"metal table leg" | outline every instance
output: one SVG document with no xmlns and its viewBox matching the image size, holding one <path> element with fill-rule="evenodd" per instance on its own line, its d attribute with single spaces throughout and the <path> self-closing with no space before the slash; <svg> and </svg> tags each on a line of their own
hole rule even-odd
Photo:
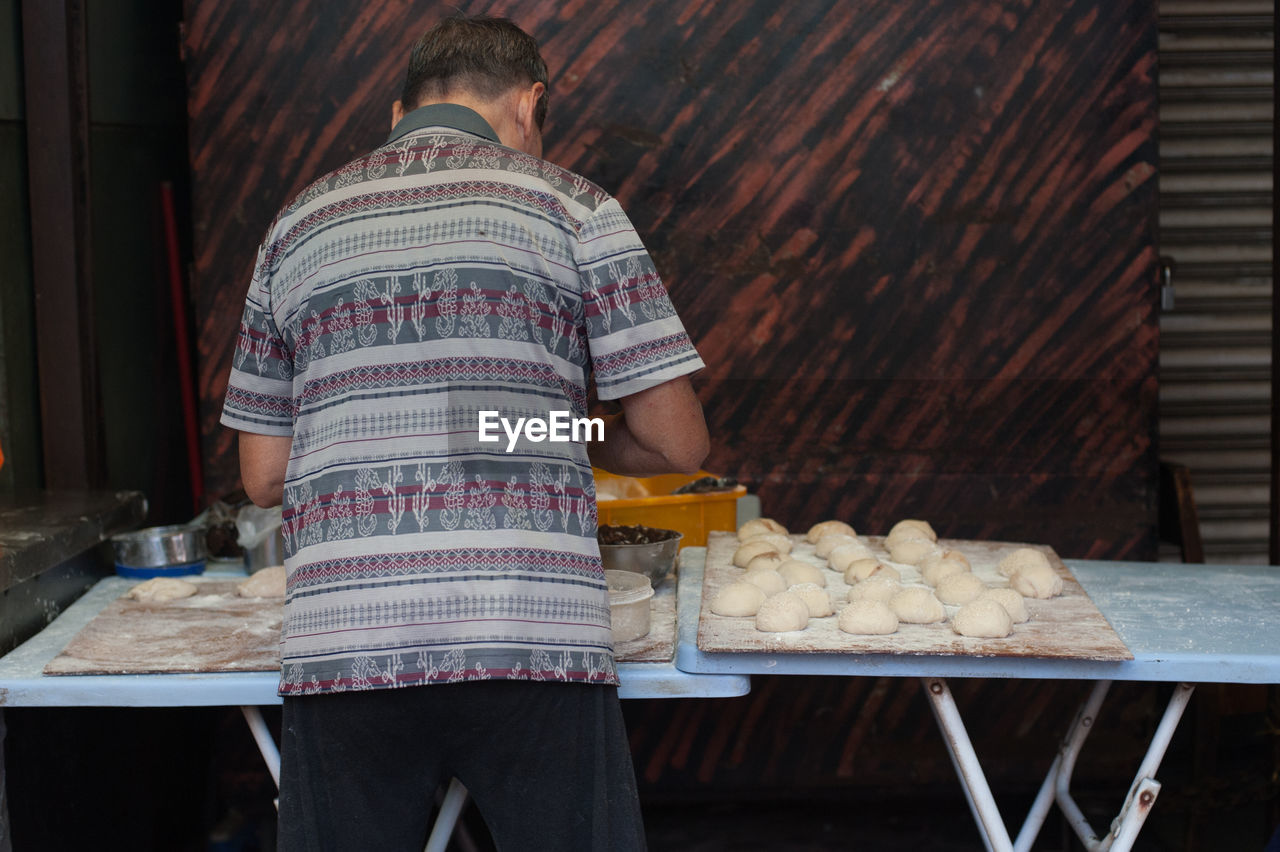
<svg viewBox="0 0 1280 852">
<path fill-rule="evenodd" d="M 1081 841 L 1090 852 L 1129 852 L 1162 786 L 1154 777 L 1179 722 L 1194 690 L 1194 685 L 1183 683 L 1176 686 L 1119 813 L 1112 823 L 1111 829 L 1103 838 L 1098 838 L 1069 791 L 1071 775 L 1080 748 L 1105 694 L 1104 688 L 1092 707 L 1087 704 L 1077 719 L 1077 726 L 1064 744 L 1050 776 L 1054 780 L 1055 797 L 1067 820 Z M 1092 694 L 1088 702 L 1094 702 Z"/>
<path fill-rule="evenodd" d="M 453 778 L 440 805 L 440 809 L 425 848 L 424 852 L 445 852 L 467 798 L 467 790 L 461 782 Z"/>
<path fill-rule="evenodd" d="M 467 790 L 455 777 L 451 782 L 440 805 L 440 809 L 425 848 L 425 852 L 445 852 L 467 798 Z M 246 705 L 240 708 L 278 790 L 280 783 L 280 753 L 258 707 Z M 467 849 L 476 849 L 475 845 L 466 831 L 459 831 L 459 842 Z M 0 735 L 4 729 L 0 726 Z"/>
<path fill-rule="evenodd" d="M 979 833 L 986 852 L 994 852 L 991 841 L 982 827 L 982 817 L 967 783 L 962 783 L 961 787 L 975 823 L 979 828 Z M 964 774 L 953 750 L 948 747 L 948 755 L 958 778 L 964 778 Z"/>
<path fill-rule="evenodd" d="M 1029 852 L 1055 801 L 1057 779 L 1065 773 L 1066 778 L 1070 778 L 1077 757 L 1090 730 L 1111 684 L 1111 681 L 1100 681 L 1095 685 L 1077 713 L 1041 786 L 1014 844 L 1015 852 Z"/>
<path fill-rule="evenodd" d="M 1076 761 L 1110 686 L 1109 680 L 1097 683 L 1075 717 L 1014 843 L 1010 843 L 1009 836 L 946 682 L 939 678 L 924 678 L 922 682 L 984 842 L 988 850 L 1029 852 L 1055 801 L 1081 841 L 1090 852 L 1129 852 L 1160 790 L 1160 784 L 1154 777 L 1194 689 L 1192 684 L 1180 684 L 1176 687 L 1119 814 L 1105 837 L 1098 838 L 1069 792 L 1070 781 Z"/>
<path fill-rule="evenodd" d="M 922 682 L 953 763 L 957 769 L 960 780 L 975 816 L 979 831 L 988 850 L 995 852 L 1012 852 L 1012 843 L 953 698 L 944 678 L 923 678 Z"/>
<path fill-rule="evenodd" d="M 276 744 L 262 717 L 259 707 L 246 705 L 240 708 L 278 790 L 280 783 L 280 755 Z"/>
</svg>

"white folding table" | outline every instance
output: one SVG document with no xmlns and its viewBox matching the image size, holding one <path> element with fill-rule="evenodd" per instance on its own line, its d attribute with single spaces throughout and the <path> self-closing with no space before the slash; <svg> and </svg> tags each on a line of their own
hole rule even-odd
<svg viewBox="0 0 1280 852">
<path fill-rule="evenodd" d="M 274 781 L 279 784 L 279 753 L 258 707 L 279 704 L 277 672 L 116 675 L 43 675 L 43 669 L 93 617 L 135 582 L 112 576 L 100 581 L 41 632 L 0 659 L 0 713 L 6 707 L 161 707 L 240 706 Z M 705 675 L 681 671 L 670 662 L 618 663 L 621 699 L 734 697 L 746 694 L 750 688 L 750 677 L 736 673 Z M 454 779 L 441 807 L 428 849 L 443 849 L 465 799 L 465 789 Z M 0 763 L 0 783 L 6 782 Z"/>
<path fill-rule="evenodd" d="M 824 653 L 703 653 L 696 644 L 706 550 L 690 547 L 681 552 L 676 666 L 691 673 L 919 677 L 987 849 L 1002 852 L 1030 850 L 1055 801 L 1084 845 L 1091 850 L 1129 850 L 1161 788 L 1154 776 L 1196 683 L 1280 683 L 1280 568 L 1264 566 L 1223 566 L 1065 560 L 1069 568 L 1133 654 L 1133 661 L 1106 662 L 1072 659 Z M 1070 726 L 1020 832 L 1012 839 L 1000 814 L 947 683 L 947 678 L 1069 679 L 1095 681 L 1095 685 Z M 1110 683 L 1115 680 L 1172 682 L 1177 684 L 1116 821 L 1099 837 L 1069 793 L 1071 776 L 1078 754 L 1097 717 Z"/>
</svg>

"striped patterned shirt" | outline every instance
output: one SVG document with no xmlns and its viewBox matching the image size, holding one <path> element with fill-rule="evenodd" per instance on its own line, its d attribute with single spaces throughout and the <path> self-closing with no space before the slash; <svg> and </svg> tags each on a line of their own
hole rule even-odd
<svg viewBox="0 0 1280 852">
<path fill-rule="evenodd" d="M 282 635 L 282 695 L 496 678 L 615 683 L 607 595 L 596 539 L 595 489 L 584 442 L 479 441 L 480 411 L 494 411 L 513 424 L 520 418 L 586 417 L 588 376 L 602 399 L 616 400 L 703 367 L 643 246 L 616 200 L 574 173 L 501 145 L 480 115 L 457 105 L 431 105 L 408 114 L 385 145 L 315 182 L 279 214 L 260 250 L 245 305 L 222 415 L 223 424 L 246 432 L 292 437 L 282 505 L 288 586 Z"/>
</svg>

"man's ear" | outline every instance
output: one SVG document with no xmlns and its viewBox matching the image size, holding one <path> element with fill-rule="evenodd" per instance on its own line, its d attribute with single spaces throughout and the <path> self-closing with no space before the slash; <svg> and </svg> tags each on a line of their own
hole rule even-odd
<svg viewBox="0 0 1280 852">
<path fill-rule="evenodd" d="M 404 116 L 405 114 L 402 103 L 398 98 L 393 102 L 392 109 L 392 122 L 391 127 L 394 128 Z"/>
<path fill-rule="evenodd" d="M 527 139 L 535 134 L 540 134 L 541 130 L 537 125 L 535 116 L 537 103 L 546 91 L 545 85 L 540 82 L 536 82 L 521 92 L 517 106 L 517 121 L 523 136 Z"/>
</svg>

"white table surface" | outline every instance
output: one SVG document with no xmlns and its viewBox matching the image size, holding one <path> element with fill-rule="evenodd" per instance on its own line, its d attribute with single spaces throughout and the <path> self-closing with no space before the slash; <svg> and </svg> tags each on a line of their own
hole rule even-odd
<svg viewBox="0 0 1280 852">
<path fill-rule="evenodd" d="M 865 654 L 704 653 L 697 649 L 698 614 L 700 610 L 705 548 L 687 548 L 681 552 L 676 665 L 684 671 L 700 673 L 854 675 L 906 677 L 968 677 L 1244 683 L 1280 683 L 1280 567 L 1172 564 L 1068 560 L 1064 561 L 1135 657 L 1132 661 L 1112 662 L 1031 658 Z"/>
<path fill-rule="evenodd" d="M 137 581 L 112 576 L 101 581 L 37 635 L 0 659 L 0 707 L 61 706 L 226 706 L 279 704 L 279 672 L 121 675 L 42 675 L 43 668 L 95 615 Z M 623 698 L 735 697 L 746 694 L 750 688 L 749 676 L 738 674 L 698 675 L 679 670 L 671 663 L 624 663 L 618 665 L 621 684 L 618 695 Z"/>
</svg>

